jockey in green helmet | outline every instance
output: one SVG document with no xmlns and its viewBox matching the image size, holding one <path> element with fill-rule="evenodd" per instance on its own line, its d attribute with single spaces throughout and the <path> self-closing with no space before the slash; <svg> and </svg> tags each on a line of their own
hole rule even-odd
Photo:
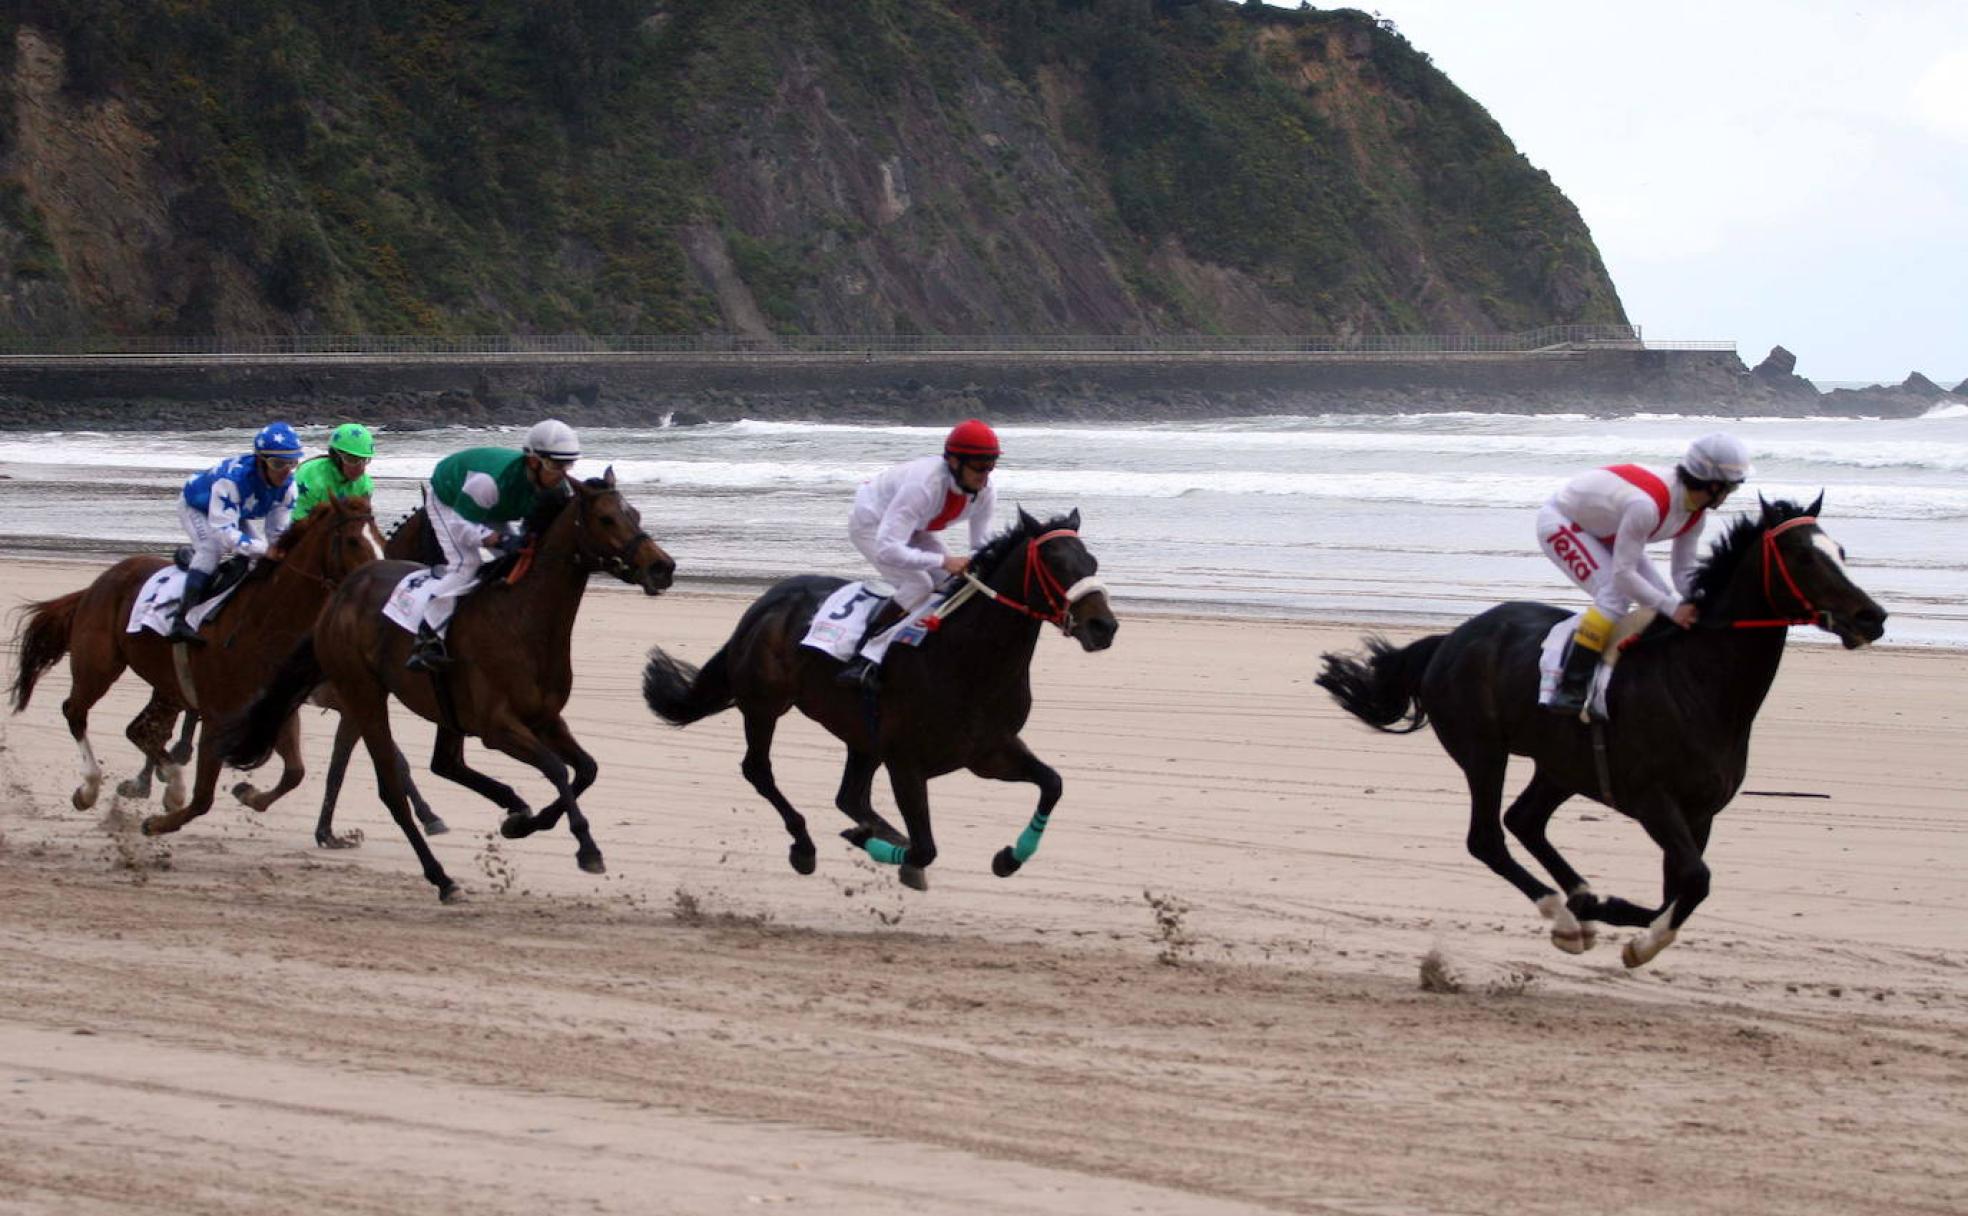
<svg viewBox="0 0 1968 1216">
<path fill-rule="evenodd" d="M 369 429 L 358 423 L 349 422 L 338 426 L 330 435 L 327 454 L 303 462 L 296 471 L 294 478 L 297 487 L 293 518 L 297 523 L 328 497 L 369 496 L 373 494 L 373 481 L 366 470 L 375 452 L 373 436 Z"/>
</svg>

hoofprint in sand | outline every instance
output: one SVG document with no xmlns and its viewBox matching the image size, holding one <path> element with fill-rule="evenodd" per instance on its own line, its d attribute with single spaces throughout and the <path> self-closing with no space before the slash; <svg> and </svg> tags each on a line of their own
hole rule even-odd
<svg viewBox="0 0 1968 1216">
<path fill-rule="evenodd" d="M 567 839 L 496 840 L 497 809 L 457 787 L 431 787 L 456 832 L 433 843 L 473 892 L 463 908 L 441 909 L 420 886 L 360 755 L 344 796 L 344 823 L 369 829 L 362 850 L 315 851 L 305 802 L 263 816 L 226 806 L 163 844 L 132 837 L 136 806 L 70 810 L 76 753 L 58 716 L 66 668 L 49 672 L 28 711 L 0 725 L 0 1191 L 32 1206 L 200 1210 L 332 1204 L 485 1212 L 582 1203 L 595 1210 L 1014 1211 L 1569 1211 L 1669 1207 L 1876 1212 L 1957 1209 L 1968 1183 L 1956 1146 L 1968 1135 L 1968 751 L 1968 660 L 1954 653 L 1792 646 L 1754 737 L 1748 789 L 1829 794 L 1829 799 L 1744 795 L 1719 818 L 1709 853 L 1716 890 L 1677 947 L 1640 972 L 1619 965 L 1617 931 L 1579 958 L 1553 950 L 1534 908 L 1462 850 L 1467 807 L 1460 774 L 1431 742 L 1378 736 L 1349 720 L 1311 683 L 1320 651 L 1356 645 L 1358 628 L 1128 615 L 1109 653 L 1042 639 L 1028 739 L 1067 783 L 1041 858 L 1007 881 L 988 866 L 1031 811 L 1029 790 L 955 775 L 932 783 L 942 855 L 935 890 L 919 896 L 827 836 L 841 753 L 816 727 L 788 718 L 775 753 L 779 780 L 824 841 L 815 877 L 787 869 L 779 820 L 742 780 L 734 715 L 671 732 L 643 708 L 634 682 L 648 644 L 699 662 L 720 645 L 747 598 L 684 588 L 663 600 L 591 594 L 577 630 L 572 725 L 600 760 L 600 782 L 583 800 L 612 864 L 603 880 L 576 871 Z M 1583 801 L 1560 810 L 1553 835 L 1600 890 L 1657 900 L 1660 853 L 1629 820 Z M 138 763 L 116 728 L 143 700 L 129 679 L 97 709 L 98 754 L 113 779 Z M 15 596 L 40 599 L 84 584 L 90 567 L 10 561 L 0 565 Z M 474 747 L 486 769 L 543 802 L 537 778 Z M 309 712 L 306 755 L 320 773 L 332 722 Z M 428 755 L 428 727 L 397 715 L 413 763 Z"/>
</svg>

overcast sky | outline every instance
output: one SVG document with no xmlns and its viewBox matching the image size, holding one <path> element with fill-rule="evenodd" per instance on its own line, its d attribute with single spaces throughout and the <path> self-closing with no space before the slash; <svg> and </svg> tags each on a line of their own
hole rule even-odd
<svg viewBox="0 0 1968 1216">
<path fill-rule="evenodd" d="M 1594 0 L 1356 0 L 1360 9 L 1377 10 L 1490 113 L 1534 164 L 1546 170 L 1584 215 L 1632 320 L 1651 338 L 1729 338 L 1752 366 L 1779 342 L 1798 356 L 1798 373 L 1819 380 L 1899 379 L 1917 369 L 1951 387 L 1968 375 L 1968 1 L 1884 3 L 1756 0 L 1605 2 Z"/>
</svg>

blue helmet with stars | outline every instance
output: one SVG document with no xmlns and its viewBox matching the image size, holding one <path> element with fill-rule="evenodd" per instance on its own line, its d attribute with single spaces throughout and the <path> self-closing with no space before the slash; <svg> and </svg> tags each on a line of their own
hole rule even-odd
<svg viewBox="0 0 1968 1216">
<path fill-rule="evenodd" d="M 259 430 L 254 438 L 253 449 L 256 455 L 298 460 L 302 454 L 301 442 L 293 428 L 285 422 L 275 420 Z"/>
</svg>

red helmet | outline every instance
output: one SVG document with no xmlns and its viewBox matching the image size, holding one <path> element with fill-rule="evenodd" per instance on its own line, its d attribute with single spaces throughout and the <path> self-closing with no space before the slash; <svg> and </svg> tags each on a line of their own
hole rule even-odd
<svg viewBox="0 0 1968 1216">
<path fill-rule="evenodd" d="M 949 432 L 945 442 L 945 454 L 953 456 L 986 456 L 995 457 L 1000 455 L 1000 446 L 997 436 L 990 426 L 978 419 L 973 418 L 960 423 Z"/>
</svg>

